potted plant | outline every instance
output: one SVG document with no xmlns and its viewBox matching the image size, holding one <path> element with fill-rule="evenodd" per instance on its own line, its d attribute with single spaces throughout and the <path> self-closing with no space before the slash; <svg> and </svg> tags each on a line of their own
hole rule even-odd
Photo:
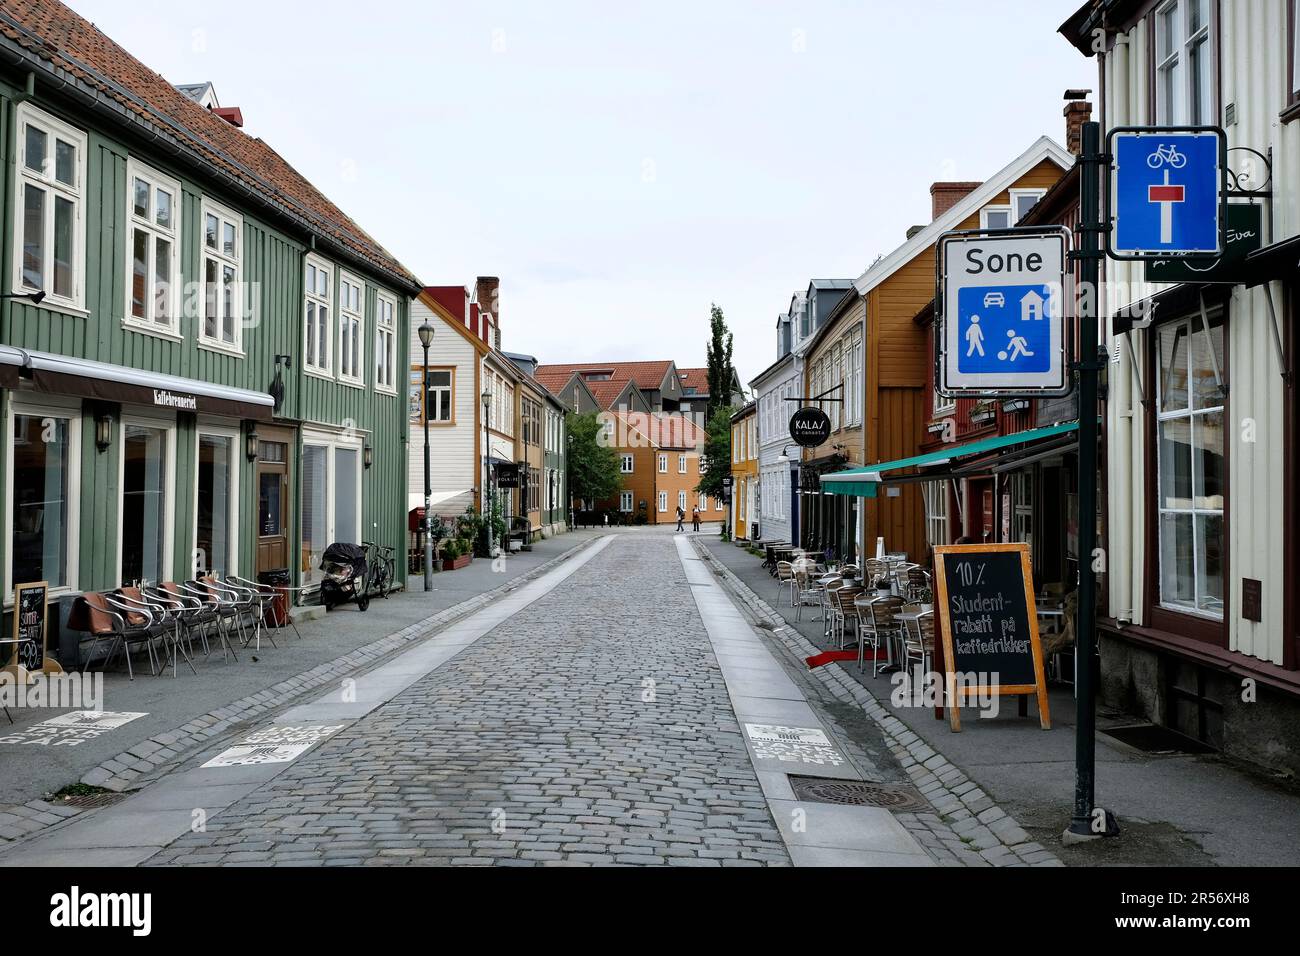
<svg viewBox="0 0 1300 956">
<path fill-rule="evenodd" d="M 931 612 L 934 610 L 933 603 L 933 595 L 931 589 L 923 588 L 917 594 L 917 600 L 921 607 L 922 612 Z"/>
<path fill-rule="evenodd" d="M 443 560 L 442 567 L 444 571 L 451 571 L 468 565 L 472 558 L 472 545 L 462 538 L 455 537 L 448 540 L 443 546 L 441 552 Z"/>
<path fill-rule="evenodd" d="M 873 586 L 880 597 L 889 597 L 892 593 L 892 589 L 890 579 L 888 575 L 881 575 L 874 580 Z"/>
</svg>

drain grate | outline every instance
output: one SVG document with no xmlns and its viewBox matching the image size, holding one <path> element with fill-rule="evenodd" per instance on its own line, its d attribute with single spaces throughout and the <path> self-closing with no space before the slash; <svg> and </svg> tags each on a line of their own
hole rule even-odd
<svg viewBox="0 0 1300 956">
<path fill-rule="evenodd" d="M 88 794 L 70 795 L 62 798 L 61 803 L 65 806 L 83 810 L 103 807 L 115 804 L 126 798 L 129 794 L 114 792 L 89 793 Z"/>
<path fill-rule="evenodd" d="M 796 799 L 809 801 L 851 806 L 868 806 L 903 811 L 930 811 L 932 807 L 922 794 L 912 786 L 903 784 L 887 784 L 862 781 L 796 776 L 788 777 Z"/>
</svg>

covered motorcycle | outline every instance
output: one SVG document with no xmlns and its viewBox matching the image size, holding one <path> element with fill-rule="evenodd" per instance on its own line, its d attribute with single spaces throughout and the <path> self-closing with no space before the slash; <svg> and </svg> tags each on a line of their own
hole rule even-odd
<svg viewBox="0 0 1300 956">
<path fill-rule="evenodd" d="M 327 611 L 338 605 L 355 599 L 360 610 L 364 611 L 368 608 L 369 598 L 367 591 L 367 558 L 365 549 L 358 545 L 342 542 L 334 542 L 323 551 L 320 569 L 324 574 L 321 585 L 321 600 Z"/>
</svg>

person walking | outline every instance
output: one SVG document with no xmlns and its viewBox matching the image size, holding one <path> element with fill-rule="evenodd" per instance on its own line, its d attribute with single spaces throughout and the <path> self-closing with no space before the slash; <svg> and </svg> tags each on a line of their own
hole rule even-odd
<svg viewBox="0 0 1300 956">
<path fill-rule="evenodd" d="M 693 508 L 692 519 L 693 529 L 696 533 L 700 531 L 701 521 L 701 517 L 698 506 Z"/>
<path fill-rule="evenodd" d="M 685 512 L 681 505 L 679 504 L 676 510 L 677 526 L 676 531 L 681 532 L 685 530 L 683 524 L 685 516 Z"/>
</svg>

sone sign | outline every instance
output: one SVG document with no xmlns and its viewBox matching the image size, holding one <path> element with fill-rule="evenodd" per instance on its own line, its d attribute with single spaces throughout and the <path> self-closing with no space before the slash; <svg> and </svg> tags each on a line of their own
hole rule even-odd
<svg viewBox="0 0 1300 956">
<path fill-rule="evenodd" d="M 1064 351 L 1065 266 L 1068 235 L 1063 229 L 949 233 L 939 239 L 939 316 L 937 341 L 941 392 L 946 395 L 1064 394 L 1068 389 Z"/>
</svg>

